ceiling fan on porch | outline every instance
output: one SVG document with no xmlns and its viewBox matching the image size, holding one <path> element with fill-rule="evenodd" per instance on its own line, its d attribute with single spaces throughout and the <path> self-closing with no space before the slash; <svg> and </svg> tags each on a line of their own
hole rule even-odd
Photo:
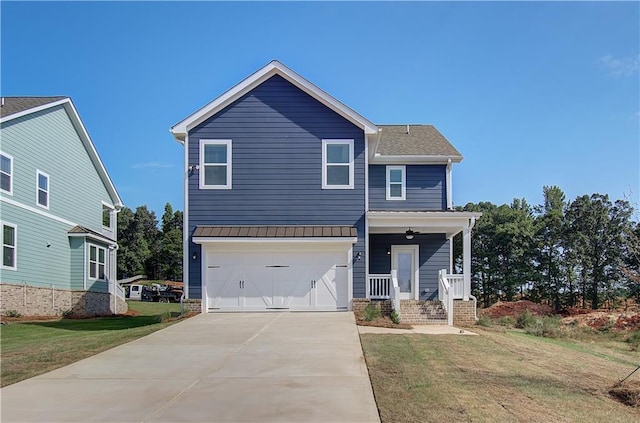
<svg viewBox="0 0 640 423">
<path fill-rule="evenodd" d="M 410 228 L 405 232 L 405 236 L 407 240 L 410 240 L 414 238 L 414 235 L 421 233 L 418 231 L 414 231 Z"/>
</svg>

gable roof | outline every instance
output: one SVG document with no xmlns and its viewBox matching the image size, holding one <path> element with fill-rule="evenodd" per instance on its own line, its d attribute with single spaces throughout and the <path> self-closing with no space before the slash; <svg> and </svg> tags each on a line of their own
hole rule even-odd
<svg viewBox="0 0 640 423">
<path fill-rule="evenodd" d="M 462 160 L 462 156 L 454 146 L 432 125 L 377 125 L 380 129 L 378 141 L 373 153 L 372 161 L 376 159 L 398 158 L 419 160 L 426 161 L 445 161 L 459 162 Z"/>
<path fill-rule="evenodd" d="M 377 134 L 378 128 L 370 121 L 319 88 L 277 60 L 273 60 L 269 63 L 206 105 L 175 125 L 170 130 L 178 142 L 184 142 L 189 130 L 201 123 L 233 102 L 276 74 L 282 77 L 321 103 L 362 129 L 367 134 Z"/>
<path fill-rule="evenodd" d="M 68 98 L 63 96 L 56 96 L 54 97 L 2 97 L 0 109 L 0 117 L 4 118 L 13 114 L 22 112 Z"/>
<path fill-rule="evenodd" d="M 124 205 L 99 155 L 82 122 L 78 113 L 69 97 L 60 96 L 58 97 L 3 97 L 3 104 L 0 108 L 1 112 L 0 117 L 0 123 L 4 123 L 20 117 L 58 106 L 60 105 L 64 107 L 101 179 L 114 202 L 114 206 L 118 209 L 122 208 Z"/>
</svg>

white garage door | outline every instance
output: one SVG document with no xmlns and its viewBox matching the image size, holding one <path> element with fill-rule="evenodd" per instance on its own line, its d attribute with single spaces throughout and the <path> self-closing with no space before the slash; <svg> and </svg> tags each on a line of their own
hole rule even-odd
<svg viewBox="0 0 640 423">
<path fill-rule="evenodd" d="M 206 284 L 207 306 L 209 311 L 257 310 L 346 310 L 348 305 L 348 282 L 347 255 L 345 251 L 283 252 L 266 252 L 262 251 L 242 252 L 227 252 L 209 251 L 207 255 Z"/>
</svg>

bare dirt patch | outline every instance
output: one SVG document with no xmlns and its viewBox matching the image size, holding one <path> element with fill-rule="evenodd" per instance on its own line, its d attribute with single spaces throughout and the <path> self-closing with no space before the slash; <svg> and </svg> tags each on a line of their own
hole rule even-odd
<svg viewBox="0 0 640 423">
<path fill-rule="evenodd" d="M 554 314 L 553 308 L 547 305 L 541 304 L 537 304 L 527 300 L 522 300 L 514 302 L 502 302 L 500 301 L 487 308 L 480 311 L 481 316 L 487 316 L 491 318 L 496 319 L 503 317 L 511 317 L 515 318 L 522 314 L 527 310 L 536 316 L 545 316 Z"/>
<path fill-rule="evenodd" d="M 609 392 L 611 396 L 620 402 L 631 407 L 640 408 L 640 381 L 634 381 L 630 382 L 626 382 L 617 386 L 613 387 Z"/>
</svg>

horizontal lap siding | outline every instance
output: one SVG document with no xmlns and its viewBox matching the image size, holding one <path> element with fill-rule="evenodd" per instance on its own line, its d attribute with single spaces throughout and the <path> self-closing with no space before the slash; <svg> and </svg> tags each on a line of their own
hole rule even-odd
<svg viewBox="0 0 640 423">
<path fill-rule="evenodd" d="M 354 247 L 354 255 L 359 251 L 364 257 L 364 191 L 365 159 L 363 131 L 330 109 L 315 100 L 279 76 L 274 76 L 190 132 L 188 142 L 189 164 L 199 164 L 199 143 L 201 139 L 232 139 L 232 190 L 199 190 L 199 172 L 194 172 L 189 178 L 189 234 L 193 233 L 196 225 L 345 225 L 357 227 L 359 240 Z M 350 190 L 322 190 L 322 139 L 354 139 L 354 168 L 355 188 Z M 196 251 L 198 259 L 191 262 L 189 274 L 189 295 L 192 299 L 201 297 L 200 247 L 191 243 L 189 257 Z M 354 263 L 354 297 L 363 297 L 365 293 L 365 278 L 364 259 Z"/>
<path fill-rule="evenodd" d="M 14 157 L 14 175 L 13 196 L 6 196 L 13 200 L 102 233 L 102 201 L 113 204 L 115 200 L 111 197 L 69 117 L 63 106 L 57 106 L 52 108 L 21 117 L 2 124 L 2 151 Z M 36 206 L 36 169 L 48 174 L 50 179 L 49 210 Z"/>
<path fill-rule="evenodd" d="M 413 240 L 407 240 L 404 235 L 396 234 L 371 234 L 369 238 L 370 258 L 369 265 L 371 274 L 389 274 L 391 270 L 391 255 L 387 255 L 387 250 L 393 245 L 419 245 L 419 256 L 420 300 L 437 299 L 438 281 L 438 271 L 442 269 L 449 269 L 450 256 L 449 243 L 444 234 L 423 234 L 415 235 Z M 428 289 L 427 294 L 423 293 L 424 289 Z"/>
<path fill-rule="evenodd" d="M 402 201 L 396 200 L 386 201 L 386 165 L 369 165 L 369 195 L 370 210 L 446 210 L 446 165 L 406 165 L 406 200 Z"/>
</svg>

